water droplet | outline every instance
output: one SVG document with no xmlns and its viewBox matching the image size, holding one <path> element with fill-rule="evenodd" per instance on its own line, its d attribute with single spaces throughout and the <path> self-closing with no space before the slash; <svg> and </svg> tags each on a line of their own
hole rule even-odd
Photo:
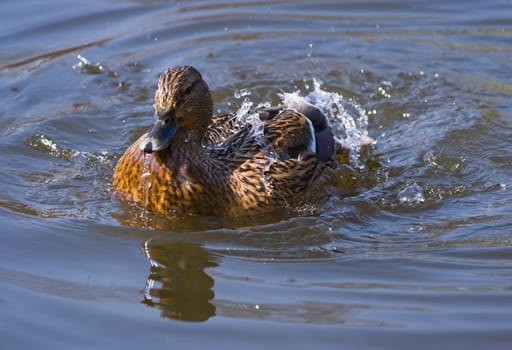
<svg viewBox="0 0 512 350">
<path fill-rule="evenodd" d="M 242 97 L 249 96 L 251 95 L 251 92 L 244 88 L 242 88 L 242 89 L 234 91 L 234 97 L 238 99 Z"/>
<path fill-rule="evenodd" d="M 424 162 L 434 167 L 439 167 L 439 165 L 437 162 L 437 158 L 438 158 L 434 151 L 430 150 L 424 154 L 423 159 Z"/>
<path fill-rule="evenodd" d="M 60 158 L 66 160 L 70 160 L 74 157 L 79 156 L 80 152 L 69 149 L 61 149 L 51 138 L 46 135 L 42 134 L 37 134 L 31 136 L 28 140 L 29 145 L 34 148 L 40 151 L 45 152 L 52 156 Z"/>
<path fill-rule="evenodd" d="M 78 53 L 77 58 L 79 61 L 78 63 L 73 65 L 72 67 L 75 71 L 79 73 L 90 74 L 100 74 L 104 72 L 105 68 L 102 64 L 98 62 L 94 63 L 91 62 L 86 58 Z"/>
<path fill-rule="evenodd" d="M 400 190 L 397 196 L 400 203 L 403 204 L 416 204 L 423 203 L 425 200 L 422 187 L 417 184 L 418 183 L 413 183 Z"/>
</svg>

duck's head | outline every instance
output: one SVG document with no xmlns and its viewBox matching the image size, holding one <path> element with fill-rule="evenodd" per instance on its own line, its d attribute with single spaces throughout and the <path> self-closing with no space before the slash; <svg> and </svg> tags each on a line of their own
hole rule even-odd
<svg viewBox="0 0 512 350">
<path fill-rule="evenodd" d="M 173 138 L 177 133 L 185 133 L 191 137 L 200 140 L 212 119 L 213 104 L 209 89 L 199 72 L 191 66 L 177 66 L 167 70 L 160 77 L 155 95 L 154 107 L 155 111 L 155 122 L 147 136 L 139 145 L 140 149 L 148 153 L 164 150 L 170 145 Z"/>
</svg>

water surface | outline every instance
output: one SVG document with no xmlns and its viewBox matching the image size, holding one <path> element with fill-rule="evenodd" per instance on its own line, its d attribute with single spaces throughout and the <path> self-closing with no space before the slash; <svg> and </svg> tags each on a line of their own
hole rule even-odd
<svg viewBox="0 0 512 350">
<path fill-rule="evenodd" d="M 3 345 L 11 349 L 127 348 L 144 347 L 255 349 L 309 348 L 406 349 L 507 349 L 512 339 L 512 114 L 510 99 L 512 88 L 511 1 L 377 1 L 364 4 L 356 1 L 95 1 L 4 1 L 0 6 L 0 141 L 4 161 L 0 166 L 0 232 L 0 334 Z M 331 107 L 339 139 L 346 140 L 346 120 L 359 120 L 353 130 L 369 134 L 377 143 L 363 149 L 309 192 L 301 205 L 262 215 L 232 219 L 210 217 L 168 218 L 151 214 L 114 196 L 111 183 L 112 170 L 121 154 L 151 124 L 153 95 L 159 72 L 176 63 L 197 66 L 210 86 L 218 111 L 237 110 L 246 103 L 279 103 L 278 92 L 287 91 L 310 97 L 337 96 L 339 104 Z"/>
</svg>

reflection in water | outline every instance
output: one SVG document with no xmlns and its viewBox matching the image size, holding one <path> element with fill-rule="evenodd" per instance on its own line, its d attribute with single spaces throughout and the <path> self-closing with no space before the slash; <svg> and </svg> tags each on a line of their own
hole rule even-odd
<svg viewBox="0 0 512 350">
<path fill-rule="evenodd" d="M 149 306 L 155 306 L 161 309 L 161 315 L 166 318 L 197 322 L 204 321 L 215 315 L 215 307 L 211 302 L 214 297 L 213 287 L 215 280 L 205 272 L 206 268 L 218 266 L 213 255 L 200 246 L 188 243 L 149 240 L 144 243 L 143 252 L 151 263 L 150 272 L 146 283 L 143 303 Z"/>
</svg>

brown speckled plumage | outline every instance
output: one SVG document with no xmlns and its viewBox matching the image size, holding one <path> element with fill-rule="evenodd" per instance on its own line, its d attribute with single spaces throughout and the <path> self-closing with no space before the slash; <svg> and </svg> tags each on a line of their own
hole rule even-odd
<svg viewBox="0 0 512 350">
<path fill-rule="evenodd" d="M 326 121 L 322 124 L 322 130 L 313 130 L 316 121 L 312 123 L 298 109 L 282 108 L 264 109 L 259 111 L 260 123 L 242 123 L 231 115 L 212 116 L 213 104 L 208 88 L 198 71 L 188 66 L 179 66 L 168 70 L 160 78 L 155 96 L 156 123 L 161 125 L 173 124 L 172 135 L 167 143 L 158 144 L 162 149 L 156 148 L 157 140 L 145 134 L 132 144 L 118 162 L 114 170 L 113 183 L 116 190 L 130 200 L 146 206 L 150 210 L 166 214 L 201 214 L 238 215 L 256 210 L 261 210 L 284 205 L 319 176 L 326 167 L 333 164 L 334 144 L 332 133 Z M 145 157 L 150 157 L 146 164 L 149 168 L 151 185 L 145 199 L 141 179 L 144 167 Z M 318 150 L 321 146 L 326 154 L 330 154 L 329 159 L 320 160 L 315 151 L 310 148 L 313 143 Z M 320 132 L 325 134 L 320 141 L 314 136 Z"/>
</svg>

